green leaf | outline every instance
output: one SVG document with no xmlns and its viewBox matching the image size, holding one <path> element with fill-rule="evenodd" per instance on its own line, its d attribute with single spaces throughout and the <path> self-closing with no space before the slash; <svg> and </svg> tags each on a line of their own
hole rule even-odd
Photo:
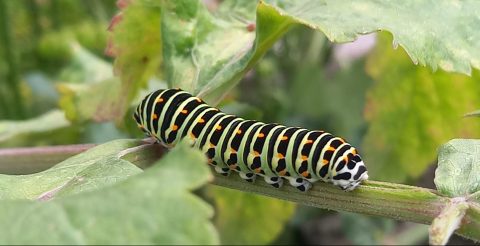
<svg viewBox="0 0 480 246">
<path fill-rule="evenodd" d="M 249 245 L 247 244 L 263 245 L 271 243 L 280 233 L 288 220 L 292 217 L 295 209 L 295 204 L 289 202 L 245 192 L 241 192 L 220 187 L 212 187 L 211 192 L 213 193 L 217 212 L 215 222 L 220 234 L 222 244 Z"/>
<path fill-rule="evenodd" d="M 52 110 L 48 112 L 35 118 L 20 121 L 16 121 L 10 120 L 0 121 L 0 142 L 4 142 L 17 136 L 20 134 L 40 132 L 46 132 L 58 129 L 67 127 L 71 124 L 66 119 L 63 112 L 60 110 Z"/>
<path fill-rule="evenodd" d="M 480 105 L 480 85 L 478 81 L 480 77 L 480 73 L 474 72 L 472 77 L 440 71 L 433 73 L 425 68 L 411 66 L 407 55 L 402 51 L 395 51 L 388 47 L 390 42 L 385 35 L 380 35 L 377 47 L 370 57 L 367 63 L 367 71 L 374 79 L 376 83 L 368 94 L 365 112 L 367 120 L 370 124 L 361 151 L 369 169 L 369 174 L 372 179 L 402 182 L 409 178 L 415 178 L 422 174 L 425 170 L 436 158 L 436 150 L 439 145 L 450 139 L 458 137 L 470 137 L 480 134 L 480 123 L 462 117 L 463 112 L 467 112 L 475 109 L 475 105 Z"/>
<path fill-rule="evenodd" d="M 117 113 L 116 119 L 120 120 L 126 111 L 128 107 L 141 88 L 146 86 L 149 79 L 157 74 L 162 60 L 162 45 L 160 23 L 160 16 L 161 12 L 159 6 L 155 1 L 141 0 L 135 1 L 128 1 L 128 6 L 123 9 L 117 20 L 113 19 L 111 28 L 113 29 L 112 41 L 107 48 L 107 52 L 113 53 L 116 57 L 114 65 L 115 74 L 119 76 L 121 80 L 121 84 L 117 85 L 119 92 L 117 96 L 118 104 L 116 105 Z"/>
<path fill-rule="evenodd" d="M 58 83 L 56 87 L 61 97 L 59 101 L 60 106 L 65 112 L 66 117 L 71 121 L 80 122 L 84 122 L 92 119 L 97 122 L 108 121 L 123 116 L 122 112 L 127 109 L 123 104 L 125 100 L 125 94 L 122 90 L 122 84 L 118 78 L 114 78 L 112 72 L 112 66 L 89 52 L 77 44 L 72 46 L 74 59 L 70 67 L 63 71 L 60 77 L 64 83 Z"/>
<path fill-rule="evenodd" d="M 330 41 L 342 43 L 352 41 L 361 35 L 381 30 L 385 30 L 391 32 L 394 38 L 394 47 L 399 45 L 403 47 L 415 64 L 427 65 L 435 69 L 439 67 L 447 71 L 471 74 L 471 67 L 480 68 L 480 45 L 478 41 L 480 37 L 480 32 L 477 27 L 480 26 L 480 20 L 476 11 L 480 6 L 480 2 L 476 1 L 411 1 L 384 1 L 366 0 L 357 2 L 329 0 L 320 1 L 308 0 L 293 1 L 285 0 L 266 0 L 267 3 L 271 3 L 278 12 L 284 19 L 291 18 L 296 22 L 321 31 L 325 34 Z M 444 26 L 440 23 L 449 23 Z"/>
<path fill-rule="evenodd" d="M 253 16 L 254 8 L 250 1 L 229 1 L 225 3 L 228 8 L 219 7 L 214 13 L 210 13 L 199 1 L 174 1 L 167 3 L 162 16 L 162 32 L 166 79 L 171 87 L 180 87 L 199 95 L 212 102 L 217 102 L 226 91 L 238 82 L 241 78 L 292 25 L 300 24 L 321 31 L 333 42 L 343 43 L 353 41 L 360 35 L 382 30 L 390 31 L 394 37 L 394 46 L 400 45 L 405 49 L 415 64 L 428 65 L 435 70 L 439 67 L 447 71 L 454 71 L 470 74 L 472 66 L 480 69 L 480 46 L 477 41 L 480 37 L 480 33 L 475 31 L 480 22 L 473 10 L 480 7 L 479 3 L 474 1 L 465 1 L 461 2 L 445 1 L 439 4 L 431 1 L 411 1 L 400 4 L 392 2 L 363 1 L 359 3 L 327 0 L 321 2 L 309 0 L 293 1 L 259 1 L 256 11 L 256 17 Z M 411 9 L 418 10 L 429 9 L 429 15 L 425 15 Z M 450 25 L 438 25 L 448 19 Z M 420 15 L 424 21 L 404 21 L 407 20 L 418 20 Z"/>
<path fill-rule="evenodd" d="M 468 139 L 453 139 L 440 147 L 438 152 L 438 167 L 435 172 L 435 184 L 438 190 L 443 194 L 453 197 L 465 196 L 480 191 L 480 140 Z"/>
<path fill-rule="evenodd" d="M 201 186 L 211 179 L 210 172 L 203 154 L 184 145 L 174 149 L 161 160 L 143 173 L 125 180 L 107 188 L 55 199 L 44 202 L 19 200 L 0 202 L 0 244 L 168 244 L 218 244 L 218 236 L 212 224 L 209 220 L 213 214 L 213 209 L 203 201 L 189 192 Z M 129 140 L 119 140 L 96 148 L 97 155 L 102 155 L 101 150 L 110 145 L 128 147 L 136 142 Z M 114 161 L 109 164 L 123 166 L 122 162 Z M 137 157 L 148 153 L 140 151 Z"/>
<path fill-rule="evenodd" d="M 439 67 L 447 71 L 454 71 L 470 74 L 472 66 L 480 69 L 480 62 L 477 58 L 480 54 L 480 48 L 478 42 L 480 32 L 474 32 L 480 23 L 474 11 L 480 3 L 473 1 L 444 1 L 439 3 L 428 1 L 402 3 L 369 1 L 351 2 L 326 0 L 321 2 L 309 0 L 293 1 L 260 1 L 255 7 L 256 1 L 226 1 L 210 11 L 199 1 L 164 1 L 159 5 L 144 0 L 131 3 L 123 15 L 123 19 L 115 28 L 115 39 L 114 46 L 123 47 L 124 55 L 119 55 L 116 62 L 124 82 L 133 88 L 129 93 L 134 96 L 137 91 L 132 81 L 144 81 L 153 74 L 163 56 L 164 63 L 163 74 L 170 87 L 179 87 L 198 95 L 212 104 L 216 104 L 290 27 L 299 24 L 321 31 L 333 42 L 343 43 L 353 41 L 360 35 L 382 30 L 390 31 L 394 37 L 394 47 L 403 46 L 415 64 L 428 65 L 435 70 Z M 438 25 L 448 19 L 450 25 Z M 428 16 L 423 13 L 423 9 L 428 9 Z M 126 101 L 132 100 L 130 95 Z"/>
<path fill-rule="evenodd" d="M 219 95 L 208 98 L 206 94 L 212 93 L 212 90 L 224 85 L 229 87 L 241 78 L 253 53 L 251 48 L 255 39 L 255 33 L 247 29 L 248 24 L 253 23 L 255 8 L 255 1 L 232 1 L 225 3 L 233 8 L 220 7 L 214 14 L 210 13 L 201 1 L 179 0 L 181 1 L 171 1 L 165 4 L 162 19 L 162 32 L 166 79 L 171 87 L 180 87 L 195 94 L 199 94 L 214 103 L 226 90 L 220 90 Z"/>
<path fill-rule="evenodd" d="M 120 151 L 137 146 L 140 141 L 132 140 L 117 140 L 98 146 L 64 161 L 47 170 L 37 173 L 26 175 L 0 175 L 0 199 L 28 199 L 32 200 L 36 199 L 41 200 L 50 199 L 54 197 L 67 195 L 97 189 L 108 186 L 125 179 L 130 176 L 141 172 L 141 169 L 129 162 L 122 159 L 119 155 Z"/>
</svg>

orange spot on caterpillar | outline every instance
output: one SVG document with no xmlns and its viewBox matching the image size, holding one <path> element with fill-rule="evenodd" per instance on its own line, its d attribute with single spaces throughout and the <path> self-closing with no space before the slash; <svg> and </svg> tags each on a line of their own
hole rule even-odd
<svg viewBox="0 0 480 246">
<path fill-rule="evenodd" d="M 308 156 L 303 155 L 302 154 L 301 159 L 304 161 L 308 160 Z"/>
<path fill-rule="evenodd" d="M 313 142 L 313 140 L 308 140 L 304 143 L 307 144 L 312 144 Z"/>
<path fill-rule="evenodd" d="M 278 173 L 280 176 L 285 176 L 287 171 L 286 169 L 283 170 Z"/>
<path fill-rule="evenodd" d="M 172 131 L 177 131 L 178 129 L 178 125 L 174 125 L 171 127 Z"/>
<path fill-rule="evenodd" d="M 163 98 L 159 98 L 155 101 L 158 103 L 161 103 L 165 100 Z"/>
<path fill-rule="evenodd" d="M 154 113 L 152 116 L 152 117 L 154 120 L 158 119 L 158 115 Z"/>
<path fill-rule="evenodd" d="M 284 155 L 282 153 L 278 153 L 277 156 L 279 159 L 283 159 L 284 157 Z"/>
<path fill-rule="evenodd" d="M 345 162 L 348 162 L 348 157 L 346 156 L 344 156 L 343 159 Z"/>
<path fill-rule="evenodd" d="M 255 173 L 260 173 L 261 172 L 261 168 L 260 167 L 255 169 L 254 170 Z"/>
<path fill-rule="evenodd" d="M 187 114 L 188 112 L 189 111 L 185 109 L 180 112 L 183 114 Z"/>
<path fill-rule="evenodd" d="M 238 130 L 237 130 L 236 134 L 240 135 L 241 133 L 242 135 L 242 131 L 240 129 Z"/>
<path fill-rule="evenodd" d="M 190 135 L 192 139 L 196 139 L 196 137 L 193 132 L 191 133 L 190 134 Z"/>
<path fill-rule="evenodd" d="M 260 153 L 256 151 L 253 152 L 253 153 L 255 157 L 261 156 L 260 155 Z"/>
<path fill-rule="evenodd" d="M 228 167 L 232 170 L 236 169 L 237 165 L 238 164 L 233 164 Z"/>
<path fill-rule="evenodd" d="M 217 147 L 213 144 L 211 143 L 210 143 L 210 147 L 213 148 Z"/>
<path fill-rule="evenodd" d="M 328 160 L 324 159 L 322 161 L 322 166 L 327 164 L 330 162 Z"/>
<path fill-rule="evenodd" d="M 216 128 L 216 130 L 221 130 L 222 128 L 221 124 L 220 126 L 219 124 Z"/>
<path fill-rule="evenodd" d="M 234 149 L 232 147 L 231 149 L 231 153 L 235 154 L 236 153 L 238 152 Z"/>
<path fill-rule="evenodd" d="M 260 138 L 266 137 L 265 136 L 265 134 L 263 133 L 259 133 L 257 137 Z"/>
<path fill-rule="evenodd" d="M 335 151 L 335 148 L 331 146 L 329 146 L 327 150 L 328 151 Z"/>
<path fill-rule="evenodd" d="M 206 121 L 202 118 L 201 117 L 198 121 L 198 123 L 204 123 Z"/>
<path fill-rule="evenodd" d="M 309 176 L 309 172 L 308 171 L 304 171 L 304 172 L 300 174 L 304 177 L 308 177 Z"/>
<path fill-rule="evenodd" d="M 288 140 L 288 136 L 282 136 L 281 141 L 283 141 Z"/>
<path fill-rule="evenodd" d="M 353 155 L 356 155 L 357 153 L 356 149 L 353 149 L 352 152 Z"/>
</svg>

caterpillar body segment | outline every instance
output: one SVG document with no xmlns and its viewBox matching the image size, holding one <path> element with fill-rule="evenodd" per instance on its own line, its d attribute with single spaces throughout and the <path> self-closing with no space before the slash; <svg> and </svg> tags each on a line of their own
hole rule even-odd
<svg viewBox="0 0 480 246">
<path fill-rule="evenodd" d="M 238 172 L 241 178 L 250 182 L 254 182 L 257 176 L 262 176 L 267 183 L 277 188 L 281 187 L 285 179 L 291 185 L 302 191 L 306 191 L 311 187 L 311 183 L 319 181 L 330 182 L 344 190 L 349 191 L 354 189 L 364 180 L 368 179 L 367 170 L 357 150 L 343 139 L 323 131 L 312 131 L 296 127 L 288 127 L 278 124 L 269 124 L 251 120 L 246 120 L 232 115 L 226 114 L 215 108 L 208 105 L 200 99 L 180 89 L 166 89 L 153 92 L 145 97 L 136 109 L 134 118 L 140 129 L 160 143 L 170 148 L 174 146 L 182 139 L 187 139 L 192 146 L 203 151 L 208 158 L 209 162 L 217 172 L 227 176 L 231 171 Z"/>
</svg>

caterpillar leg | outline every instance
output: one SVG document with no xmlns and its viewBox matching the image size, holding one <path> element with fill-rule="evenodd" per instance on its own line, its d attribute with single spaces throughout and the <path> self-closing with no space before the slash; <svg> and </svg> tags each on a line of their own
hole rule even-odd
<svg viewBox="0 0 480 246">
<path fill-rule="evenodd" d="M 249 182 L 254 182 L 256 178 L 256 175 L 253 173 L 249 173 L 241 172 L 240 170 L 239 175 L 240 177 L 245 180 Z"/>
<path fill-rule="evenodd" d="M 282 187 L 283 183 L 283 179 L 280 177 L 274 177 L 264 176 L 264 178 L 265 182 L 273 186 L 273 187 L 278 188 Z"/>
<path fill-rule="evenodd" d="M 304 181 L 301 185 L 295 187 L 299 190 L 303 192 L 305 192 L 309 190 L 312 186 L 312 185 L 309 181 L 305 180 Z"/>
<path fill-rule="evenodd" d="M 216 172 L 224 176 L 228 176 L 230 173 L 230 168 L 226 167 L 227 168 L 222 168 L 218 166 L 214 166 L 216 167 L 214 168 Z"/>
<path fill-rule="evenodd" d="M 299 190 L 304 192 L 311 188 L 311 182 L 302 178 L 288 177 L 284 177 L 287 178 L 290 184 L 291 185 Z"/>
</svg>

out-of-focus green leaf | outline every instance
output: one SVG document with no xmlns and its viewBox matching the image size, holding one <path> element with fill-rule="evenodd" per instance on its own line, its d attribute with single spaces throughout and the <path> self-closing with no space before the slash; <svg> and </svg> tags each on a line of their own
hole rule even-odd
<svg viewBox="0 0 480 246">
<path fill-rule="evenodd" d="M 292 86 L 289 91 L 289 100 L 294 103 L 287 105 L 293 112 L 289 115 L 296 114 L 301 115 L 310 119 L 319 119 L 322 121 L 313 123 L 308 122 L 312 127 L 329 131 L 346 138 L 351 142 L 353 139 L 356 143 L 361 139 L 359 131 L 365 124 L 363 117 L 363 109 L 365 102 L 365 92 L 372 83 L 371 79 L 363 72 L 364 62 L 356 63 L 349 69 L 345 69 L 338 71 L 335 75 L 328 76 L 326 69 L 321 70 L 311 64 L 299 69 L 293 81 L 291 82 Z"/>
<path fill-rule="evenodd" d="M 100 59 L 75 43 L 72 47 L 74 56 L 71 66 L 64 70 L 59 78 L 65 83 L 57 83 L 57 89 L 61 96 L 59 102 L 60 106 L 65 112 L 67 119 L 78 122 L 83 122 L 92 119 L 97 122 L 101 122 L 116 119 L 122 116 L 125 109 L 122 104 L 126 99 L 123 95 L 121 80 L 113 77 L 111 65 Z"/>
<path fill-rule="evenodd" d="M 120 116 L 122 111 L 118 106 L 118 102 L 126 99 L 120 99 L 116 96 L 121 94 L 121 83 L 116 77 L 93 84 L 83 84 L 65 83 L 57 84 L 57 89 L 61 95 L 59 102 L 60 106 L 65 112 L 66 117 L 71 121 L 80 122 L 86 121 L 91 119 L 97 122 L 102 122 L 114 119 Z"/>
<path fill-rule="evenodd" d="M 0 121 L 0 142 L 4 142 L 20 134 L 46 132 L 58 129 L 67 127 L 71 124 L 66 119 L 64 113 L 60 110 L 52 110 L 38 117 L 26 120 L 16 121 Z"/>
<path fill-rule="evenodd" d="M 249 244 L 262 245 L 270 243 L 279 235 L 286 223 L 292 216 L 294 212 L 295 205 L 292 203 L 272 198 L 265 197 L 254 194 L 237 191 L 219 187 L 212 187 L 212 191 L 217 209 L 215 223 L 219 231 L 222 244 L 248 245 Z"/>
<path fill-rule="evenodd" d="M 159 72 L 159 67 L 162 60 L 162 46 L 160 20 L 161 11 L 156 1 L 140 0 L 128 1 L 128 6 L 122 10 L 122 13 L 112 21 L 111 27 L 113 31 L 112 41 L 106 51 L 114 54 L 116 58 L 114 66 L 115 74 L 120 77 L 122 83 L 118 85 L 117 106 L 116 104 L 117 113 L 116 120 L 123 116 L 131 102 L 137 94 L 141 88 L 146 86 L 148 80 Z"/>
<path fill-rule="evenodd" d="M 61 82 L 75 83 L 82 84 L 93 84 L 98 83 L 102 81 L 110 79 L 113 77 L 112 70 L 112 65 L 96 56 L 77 43 L 73 42 L 69 46 L 72 53 L 72 59 L 70 63 L 66 68 L 62 70 L 57 79 Z"/>
<path fill-rule="evenodd" d="M 103 189 L 86 192 L 66 197 L 60 197 L 47 201 L 34 201 L 18 200 L 0 201 L 0 219 L 1 223 L 0 244 L 168 244 L 218 244 L 218 235 L 209 219 L 213 214 L 213 208 L 189 192 L 204 184 L 212 177 L 208 166 L 200 163 L 206 162 L 203 154 L 184 145 L 174 149 L 161 160 L 145 172 Z M 119 140 L 98 147 L 82 155 L 99 158 L 107 149 L 116 151 L 130 147 L 137 141 L 127 140 Z M 125 162 L 111 157 L 104 165 L 126 167 Z M 118 171 L 116 176 L 111 174 L 110 178 L 118 181 Z M 62 175 L 62 169 L 55 169 L 57 175 Z M 78 156 L 71 159 L 81 158 Z"/>
<path fill-rule="evenodd" d="M 465 196 L 480 191 L 480 140 L 470 139 L 453 139 L 440 147 L 438 153 L 438 167 L 435 172 L 435 184 L 438 190 L 443 194 L 453 197 Z"/>
<path fill-rule="evenodd" d="M 476 105 L 480 105 L 480 85 L 478 81 L 480 77 L 479 72 L 474 72 L 472 77 L 438 71 L 432 74 L 428 69 L 411 65 L 406 54 L 402 51 L 394 51 L 389 46 L 389 41 L 386 36 L 380 36 L 378 46 L 369 58 L 367 66 L 368 72 L 377 82 L 367 96 L 366 117 L 370 125 L 361 150 L 372 178 L 378 180 L 403 181 L 409 177 L 418 177 L 436 157 L 436 150 L 439 145 L 452 138 L 474 136 L 480 133 L 480 123 L 462 117 L 463 113 L 474 110 Z"/>
<path fill-rule="evenodd" d="M 382 241 L 385 234 L 391 233 L 394 228 L 394 222 L 393 220 L 377 217 L 373 217 L 349 213 L 341 213 L 342 226 L 342 230 L 347 238 L 355 245 L 371 245 L 382 244 Z M 428 234 L 426 229 L 424 232 L 425 238 Z M 369 230 L 365 230 L 366 227 Z"/>
<path fill-rule="evenodd" d="M 128 141 L 124 140 L 118 140 L 104 144 L 68 159 L 47 170 L 37 173 L 26 175 L 0 175 L 0 199 L 50 199 L 54 197 L 78 193 L 85 191 L 99 189 L 125 179 L 130 176 L 142 172 L 139 168 L 119 156 L 119 152 L 128 148 L 134 147 L 138 145 L 139 141 L 132 140 Z"/>
</svg>

